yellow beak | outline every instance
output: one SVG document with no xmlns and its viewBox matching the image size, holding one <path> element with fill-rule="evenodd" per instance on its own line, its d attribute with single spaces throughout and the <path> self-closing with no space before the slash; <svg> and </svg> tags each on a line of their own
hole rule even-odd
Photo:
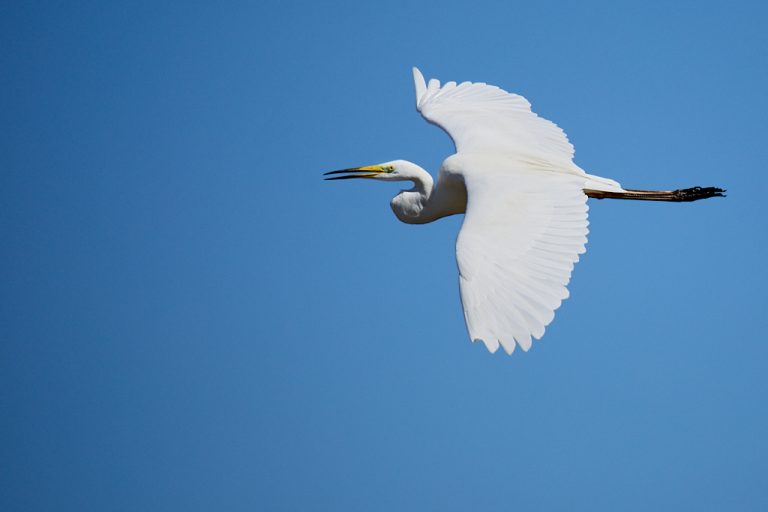
<svg viewBox="0 0 768 512">
<path fill-rule="evenodd" d="M 346 175 L 327 178 L 324 180 L 337 180 L 357 178 L 376 178 L 379 174 L 387 172 L 380 166 L 375 165 L 373 166 L 369 166 L 338 170 L 324 173 L 324 176 L 339 174 L 344 174 Z"/>
</svg>

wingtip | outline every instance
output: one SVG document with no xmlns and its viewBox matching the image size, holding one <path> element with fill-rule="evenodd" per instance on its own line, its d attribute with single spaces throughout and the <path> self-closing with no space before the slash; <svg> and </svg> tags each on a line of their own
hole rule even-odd
<svg viewBox="0 0 768 512">
<path fill-rule="evenodd" d="M 416 100 L 416 106 L 418 110 L 419 104 L 421 99 L 426 92 L 427 88 L 425 80 L 423 75 L 418 68 L 414 66 L 412 70 L 414 80 Z"/>
</svg>

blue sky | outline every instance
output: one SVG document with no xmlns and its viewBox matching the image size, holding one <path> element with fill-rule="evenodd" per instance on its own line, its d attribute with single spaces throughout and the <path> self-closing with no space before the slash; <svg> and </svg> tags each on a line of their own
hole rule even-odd
<svg viewBox="0 0 768 512">
<path fill-rule="evenodd" d="M 761 2 L 592 2 L 249 2 L 197 3 L 16 2 L 0 6 L 0 235 L 0 461 L 0 509 L 21 510 L 752 510 L 768 509 L 768 351 L 764 297 L 768 238 L 765 214 L 768 10 Z M 415 64 L 429 77 L 490 82 L 528 97 L 537 112 L 563 126 L 575 146 L 578 165 L 634 188 L 727 187 L 729 198 L 686 204 L 590 201 L 590 241 L 570 285 L 571 294 L 544 337 L 529 353 L 491 355 L 467 339 L 458 296 L 454 244 L 461 217 L 417 227 L 398 223 L 387 206 L 398 185 L 321 181 L 322 171 L 405 158 L 434 171 L 453 148 L 448 137 L 415 113 L 410 71 Z"/>
</svg>

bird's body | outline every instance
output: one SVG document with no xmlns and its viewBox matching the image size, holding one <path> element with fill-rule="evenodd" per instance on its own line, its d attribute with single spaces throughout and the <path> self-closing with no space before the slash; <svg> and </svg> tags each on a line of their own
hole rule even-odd
<svg viewBox="0 0 768 512">
<path fill-rule="evenodd" d="M 534 338 L 539 339 L 563 300 L 568 296 L 567 286 L 573 267 L 587 244 L 587 197 L 687 201 L 721 195 L 722 189 L 686 189 L 679 191 L 643 191 L 625 190 L 614 180 L 587 174 L 573 162 L 573 148 L 561 129 L 533 113 L 524 98 L 485 84 L 448 82 L 442 88 L 436 80 L 426 83 L 418 70 L 414 68 L 417 108 L 427 120 L 445 129 L 454 140 L 457 152 L 442 163 L 436 184 L 428 172 L 417 165 L 403 160 L 327 173 L 344 175 L 328 179 L 368 178 L 387 181 L 411 181 L 414 187 L 402 191 L 390 202 L 397 219 L 409 224 L 424 224 L 453 214 L 466 214 L 456 245 L 461 297 L 468 331 L 472 341 L 481 340 L 492 353 L 501 346 L 511 354 L 517 344 L 528 351 Z"/>
</svg>

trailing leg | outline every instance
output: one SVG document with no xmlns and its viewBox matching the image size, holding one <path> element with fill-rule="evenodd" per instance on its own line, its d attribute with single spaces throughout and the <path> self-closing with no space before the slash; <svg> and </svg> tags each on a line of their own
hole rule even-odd
<svg viewBox="0 0 768 512">
<path fill-rule="evenodd" d="M 652 191 L 627 189 L 620 192 L 589 189 L 584 189 L 585 194 L 590 198 L 603 199 L 647 200 L 652 201 L 688 202 L 713 197 L 724 197 L 725 189 L 714 187 L 698 187 L 680 189 L 669 191 Z"/>
</svg>

